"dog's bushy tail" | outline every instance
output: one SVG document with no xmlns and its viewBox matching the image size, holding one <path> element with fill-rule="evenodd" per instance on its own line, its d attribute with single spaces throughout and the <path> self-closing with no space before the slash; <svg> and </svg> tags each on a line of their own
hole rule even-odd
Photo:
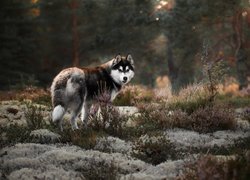
<svg viewBox="0 0 250 180">
<path fill-rule="evenodd" d="M 61 121 L 62 118 L 65 113 L 65 108 L 61 105 L 57 105 L 53 110 L 52 114 L 52 118 L 53 122 Z"/>
<path fill-rule="evenodd" d="M 53 122 L 56 122 L 61 121 L 61 120 L 65 113 L 65 110 L 63 98 L 64 98 L 63 95 L 63 91 L 61 90 L 54 90 L 53 88 L 52 93 L 52 103 L 54 110 L 53 108 L 52 117 Z"/>
</svg>

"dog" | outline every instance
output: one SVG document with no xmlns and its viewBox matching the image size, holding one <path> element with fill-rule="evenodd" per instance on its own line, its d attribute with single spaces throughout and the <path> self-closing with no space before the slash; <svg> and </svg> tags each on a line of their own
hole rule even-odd
<svg viewBox="0 0 250 180">
<path fill-rule="evenodd" d="M 73 130 L 78 129 L 77 120 L 79 114 L 82 113 L 80 118 L 84 125 L 87 129 L 87 125 L 89 110 L 92 104 L 97 101 L 98 97 L 102 96 L 104 93 L 108 94 L 108 98 L 109 102 L 112 102 L 118 94 L 124 85 L 131 81 L 135 74 L 134 69 L 134 61 L 131 55 L 129 54 L 125 57 L 120 56 L 122 55 L 118 55 L 114 58 L 106 63 L 96 67 L 92 68 L 81 68 L 73 67 L 62 70 L 54 79 L 51 86 L 51 91 L 52 103 L 53 107 L 52 118 L 53 122 L 58 124 L 61 131 L 63 131 L 62 123 L 64 114 L 69 111 L 71 112 L 71 116 L 70 120 L 71 124 Z"/>
</svg>

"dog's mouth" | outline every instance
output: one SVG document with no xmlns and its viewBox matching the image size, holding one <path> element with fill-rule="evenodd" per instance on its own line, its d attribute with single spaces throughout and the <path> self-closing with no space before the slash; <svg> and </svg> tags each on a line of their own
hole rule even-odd
<svg viewBox="0 0 250 180">
<path fill-rule="evenodd" d="M 125 84 L 126 82 L 127 84 L 127 80 L 126 80 L 121 81 Z"/>
</svg>

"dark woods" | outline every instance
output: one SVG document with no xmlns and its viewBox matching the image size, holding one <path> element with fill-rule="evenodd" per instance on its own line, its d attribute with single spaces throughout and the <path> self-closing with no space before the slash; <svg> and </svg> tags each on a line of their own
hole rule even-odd
<svg viewBox="0 0 250 180">
<path fill-rule="evenodd" d="M 2 0 L 0 4 L 0 21 L 1 25 L 0 32 L 0 89 L 22 88 L 28 85 L 34 85 L 48 87 L 53 77 L 63 68 L 71 66 L 90 66 L 102 63 L 112 58 L 118 53 L 131 53 L 136 60 L 136 71 L 135 82 L 153 86 L 158 76 L 169 75 L 173 88 L 177 89 L 194 81 L 202 79 L 202 67 L 201 56 L 204 40 L 206 40 L 209 54 L 208 61 L 212 62 L 221 60 L 231 68 L 230 74 L 237 77 L 242 87 L 246 85 L 249 71 L 250 44 L 249 37 L 250 17 L 249 2 L 245 0 L 231 0 L 226 3 L 222 0 L 214 2 L 207 0 L 168 0 L 161 1 L 155 0 L 54 0 Z"/>
</svg>

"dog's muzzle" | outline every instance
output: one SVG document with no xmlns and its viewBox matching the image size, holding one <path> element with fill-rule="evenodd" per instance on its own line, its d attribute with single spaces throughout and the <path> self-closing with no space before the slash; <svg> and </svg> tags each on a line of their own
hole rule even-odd
<svg viewBox="0 0 250 180">
<path fill-rule="evenodd" d="M 123 77 L 123 81 L 121 82 L 126 83 L 128 79 L 127 77 Z"/>
</svg>

